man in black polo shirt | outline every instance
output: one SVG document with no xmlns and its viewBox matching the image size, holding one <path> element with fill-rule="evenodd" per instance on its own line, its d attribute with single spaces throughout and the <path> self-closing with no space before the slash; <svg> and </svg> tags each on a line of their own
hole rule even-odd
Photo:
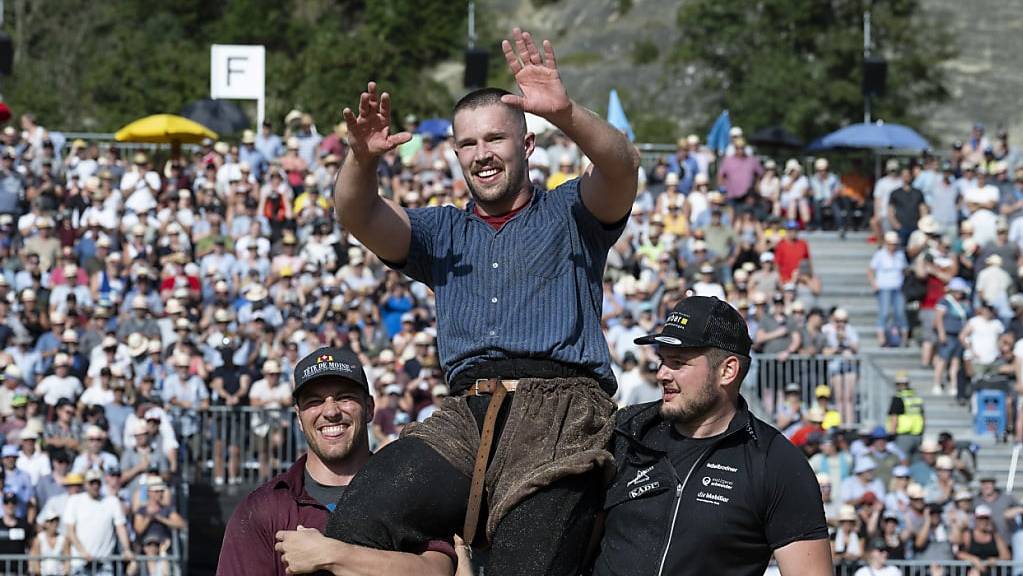
<svg viewBox="0 0 1023 576">
<path fill-rule="evenodd" d="M 912 171 L 907 167 L 902 167 L 900 175 L 902 186 L 892 192 L 890 196 L 887 215 L 891 226 L 899 235 L 902 246 L 906 246 L 912 233 L 917 229 L 919 220 L 928 213 L 928 208 L 924 197 L 921 191 L 912 185 Z"/>
<path fill-rule="evenodd" d="M 619 412 L 612 444 L 618 471 L 607 493 L 605 531 L 593 574 L 600 576 L 702 575 L 763 574 L 773 553 L 783 575 L 824 576 L 833 572 L 820 488 L 806 458 L 775 429 L 752 415 L 738 390 L 748 370 L 751 343 L 745 321 L 733 307 L 717 298 L 692 296 L 679 303 L 668 315 L 660 332 L 637 339 L 636 343 L 656 346 L 661 363 L 656 376 L 663 389 L 663 400 L 634 406 Z"/>
</svg>

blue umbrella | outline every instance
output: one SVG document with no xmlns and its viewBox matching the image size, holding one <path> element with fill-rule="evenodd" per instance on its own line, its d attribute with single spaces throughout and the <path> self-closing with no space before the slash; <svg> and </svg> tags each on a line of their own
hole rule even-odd
<svg viewBox="0 0 1023 576">
<path fill-rule="evenodd" d="M 635 135 L 627 118 L 615 88 L 610 90 L 607 118 L 608 123 L 626 134 L 630 142 L 635 140 Z"/>
<path fill-rule="evenodd" d="M 726 150 L 730 142 L 730 136 L 731 124 L 728 110 L 724 110 L 718 117 L 712 127 L 707 137 L 707 146 L 719 154 L 723 154 Z"/>
<path fill-rule="evenodd" d="M 810 150 L 842 148 L 875 149 L 919 151 L 929 149 L 928 141 L 911 128 L 901 125 L 878 122 L 870 124 L 859 123 L 844 127 L 811 143 Z"/>
<path fill-rule="evenodd" d="M 424 120 L 419 124 L 418 131 L 421 134 L 429 134 L 439 139 L 445 138 L 451 126 L 450 120 L 443 118 L 433 118 Z"/>
</svg>

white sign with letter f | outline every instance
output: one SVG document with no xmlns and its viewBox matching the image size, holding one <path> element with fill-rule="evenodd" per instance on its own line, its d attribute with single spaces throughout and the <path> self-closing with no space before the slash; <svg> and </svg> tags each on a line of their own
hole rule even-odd
<svg viewBox="0 0 1023 576">
<path fill-rule="evenodd" d="M 257 100 L 257 126 L 263 122 L 265 103 L 265 47 L 256 45 L 221 45 L 213 44 L 211 48 L 211 86 L 210 97 L 214 99 L 240 99 Z"/>
</svg>

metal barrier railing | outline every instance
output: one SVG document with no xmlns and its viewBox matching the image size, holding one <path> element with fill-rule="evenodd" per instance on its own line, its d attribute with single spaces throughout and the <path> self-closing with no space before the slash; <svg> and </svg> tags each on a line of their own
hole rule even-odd
<svg viewBox="0 0 1023 576">
<path fill-rule="evenodd" d="M 214 406 L 204 410 L 177 410 L 172 412 L 182 451 L 182 477 L 188 482 L 212 482 L 216 484 L 223 482 L 257 483 L 265 481 L 288 468 L 306 449 L 305 438 L 298 427 L 294 411 L 289 407 L 278 409 L 266 409 L 247 407 Z"/>
<path fill-rule="evenodd" d="M 860 417 L 860 423 L 872 426 L 884 424 L 887 418 L 887 414 L 891 399 L 895 392 L 894 384 L 872 358 L 865 358 L 861 361 L 860 368 L 859 396 L 857 401 Z"/>
<path fill-rule="evenodd" d="M 114 555 L 99 559 L 87 559 L 81 556 L 65 556 L 61 555 L 39 556 L 3 554 L 0 557 L 0 574 L 7 576 L 39 575 L 44 576 L 69 575 L 124 576 L 135 574 L 158 574 L 170 576 L 178 576 L 184 573 L 179 557 L 175 555 L 147 556 L 136 555 L 133 559 L 129 560 L 122 555 Z M 142 564 L 149 564 L 144 570 Z"/>
<path fill-rule="evenodd" d="M 186 482 L 228 483 L 232 480 L 249 484 L 262 482 L 287 469 L 306 449 L 305 439 L 298 427 L 295 414 L 290 406 L 278 409 L 266 409 L 243 406 L 212 406 L 205 410 L 171 409 L 176 432 L 181 443 L 181 473 Z M 883 424 L 893 387 L 873 361 L 857 356 L 789 356 L 783 359 L 775 355 L 754 355 L 750 372 L 743 386 L 743 393 L 769 418 L 782 402 L 786 385 L 793 383 L 799 384 L 804 406 L 812 405 L 815 386 L 827 383 L 835 393 L 850 385 L 853 390 L 853 419 L 843 418 L 843 426 Z"/>
<path fill-rule="evenodd" d="M 177 576 L 183 573 L 177 556 L 135 556 L 131 561 L 120 555 L 88 560 L 84 557 L 55 555 L 49 556 L 14 555 L 0 555 L 0 574 L 14 576 L 71 574 L 75 575 L 82 574 L 118 576 L 143 573 Z M 944 576 L 969 576 L 972 566 L 969 562 L 954 560 L 933 561 L 929 560 L 889 560 L 885 564 L 896 568 L 907 576 L 927 576 L 940 573 Z M 986 576 L 1023 576 L 1023 562 L 995 561 Z M 867 562 L 835 562 L 834 569 L 835 576 L 852 576 Z M 772 563 L 766 574 L 777 574 L 777 566 Z M 144 571 L 140 570 L 143 563 L 154 567 Z"/>
<path fill-rule="evenodd" d="M 306 449 L 305 439 L 298 427 L 292 408 L 266 409 L 243 406 L 212 406 L 205 410 L 171 410 L 177 435 L 181 444 L 181 473 L 186 482 L 223 482 L 260 483 L 287 469 Z M 893 387 L 873 361 L 859 356 L 789 356 L 783 359 L 775 355 L 760 355 L 755 356 L 742 392 L 761 407 L 764 415 L 772 415 L 783 399 L 785 386 L 791 383 L 798 383 L 805 407 L 812 404 L 815 386 L 827 383 L 835 393 L 847 385 L 853 388 L 853 420 L 843 419 L 843 425 L 871 425 L 883 423 Z"/>
<path fill-rule="evenodd" d="M 973 565 L 966 561 L 952 560 L 935 561 L 927 560 L 889 560 L 884 565 L 894 567 L 906 576 L 930 576 L 934 575 L 949 576 L 969 576 L 980 572 L 971 572 Z M 996 561 L 988 572 L 982 572 L 987 576 L 1023 576 L 1023 562 Z M 853 576 L 859 568 L 869 565 L 865 561 L 857 562 L 835 563 L 835 576 Z M 767 574 L 778 574 L 775 570 L 769 569 Z"/>
<path fill-rule="evenodd" d="M 784 357 L 774 354 L 758 354 L 753 357 L 750 373 L 744 388 L 754 394 L 767 414 L 772 414 L 783 401 L 786 387 L 790 384 L 798 384 L 803 405 L 809 407 L 814 401 L 814 392 L 816 387 L 823 384 L 831 388 L 833 404 L 843 415 L 843 426 L 859 426 L 884 424 L 887 407 L 894 389 L 880 368 L 870 359 L 859 356 L 795 355 Z M 842 406 L 847 401 L 849 406 Z"/>
</svg>

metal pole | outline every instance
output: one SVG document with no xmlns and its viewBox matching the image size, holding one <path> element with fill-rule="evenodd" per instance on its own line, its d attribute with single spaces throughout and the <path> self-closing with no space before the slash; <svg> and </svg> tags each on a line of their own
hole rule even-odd
<svg viewBox="0 0 1023 576">
<path fill-rule="evenodd" d="M 475 26 L 475 1 L 470 0 L 468 4 L 468 47 L 470 50 L 475 48 L 476 35 Z"/>
<path fill-rule="evenodd" d="M 1011 494 L 1014 487 L 1014 483 L 1021 450 L 1023 448 L 1023 444 L 1016 444 L 1013 449 L 1009 473 L 1006 482 L 1006 487 L 1005 491 L 1007 494 Z"/>
<path fill-rule="evenodd" d="M 863 51 L 864 63 L 871 56 L 871 15 L 870 8 L 871 0 L 868 0 L 866 9 L 863 16 Z M 869 124 L 871 121 L 871 111 L 870 107 L 871 101 L 870 97 L 864 90 L 864 123 Z"/>
</svg>

